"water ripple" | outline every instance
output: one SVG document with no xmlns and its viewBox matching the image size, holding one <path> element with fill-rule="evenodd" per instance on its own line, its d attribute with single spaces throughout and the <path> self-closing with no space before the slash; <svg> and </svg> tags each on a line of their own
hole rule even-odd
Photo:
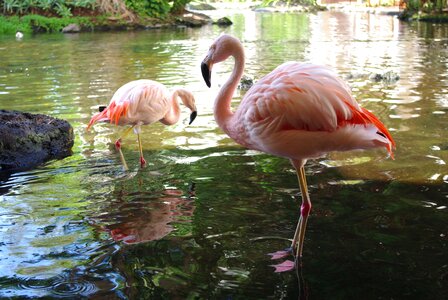
<svg viewBox="0 0 448 300">
<path fill-rule="evenodd" d="M 57 276 L 44 279 L 41 279 L 33 277 L 27 278 L 22 278 L 16 283 L 17 288 L 15 292 L 10 292 L 16 295 L 32 294 L 35 295 L 47 295 L 52 294 L 59 297 L 68 298 L 91 295 L 99 290 L 94 283 L 81 278 L 71 279 L 61 276 Z M 30 293 L 26 292 L 28 291 L 33 291 Z"/>
<path fill-rule="evenodd" d="M 99 290 L 94 283 L 84 280 L 77 280 L 75 281 L 66 281 L 56 282 L 52 287 L 52 293 L 60 297 L 64 297 L 71 298 L 75 296 L 79 298 L 79 295 L 83 296 L 87 296 L 94 293 Z"/>
</svg>

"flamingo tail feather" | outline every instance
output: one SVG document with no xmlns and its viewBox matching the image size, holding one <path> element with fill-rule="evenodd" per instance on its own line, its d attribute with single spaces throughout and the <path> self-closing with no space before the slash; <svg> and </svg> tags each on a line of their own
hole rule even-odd
<svg viewBox="0 0 448 300">
<path fill-rule="evenodd" d="M 91 119 L 87 127 L 88 131 L 92 125 L 93 126 L 97 121 L 102 120 L 107 120 L 111 122 L 109 123 L 115 123 L 117 126 L 121 117 L 126 115 L 128 108 L 129 103 L 127 102 L 122 103 L 117 105 L 114 101 L 101 112 L 95 114 Z"/>
<path fill-rule="evenodd" d="M 389 153 L 391 158 L 394 159 L 393 151 L 396 147 L 395 141 L 393 139 L 390 133 L 383 123 L 372 113 L 363 107 L 359 110 L 347 101 L 344 101 L 349 107 L 352 112 L 352 117 L 350 120 L 346 120 L 342 121 L 339 125 L 348 124 L 362 124 L 366 125 L 368 124 L 372 124 L 377 127 L 378 131 L 390 142 L 386 146 L 386 148 Z"/>
</svg>

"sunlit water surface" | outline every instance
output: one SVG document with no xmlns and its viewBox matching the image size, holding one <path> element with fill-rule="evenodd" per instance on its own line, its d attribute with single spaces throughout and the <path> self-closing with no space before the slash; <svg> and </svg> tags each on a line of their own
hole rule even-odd
<svg viewBox="0 0 448 300">
<path fill-rule="evenodd" d="M 180 299 L 191 298 L 226 299 L 295 299 L 299 297 L 315 299 L 441 299 L 448 294 L 448 186 L 448 138 L 448 25 L 402 23 L 390 16 L 328 12 L 313 14 L 248 14 L 229 14 L 235 25 L 228 28 L 209 26 L 197 29 L 152 30 L 136 32 L 26 35 L 20 42 L 9 36 L 0 36 L 0 108 L 42 113 L 68 120 L 74 128 L 76 137 L 72 156 L 59 161 L 51 161 L 34 170 L 2 175 L 0 179 L 0 297 L 78 297 L 146 299 Z M 256 80 L 286 60 L 310 61 L 331 66 L 348 82 L 359 102 L 379 116 L 390 130 L 398 145 L 394 161 L 386 158 L 383 151 L 371 151 L 333 154 L 308 164 L 307 171 L 313 208 L 305 241 L 303 268 L 299 277 L 295 272 L 279 274 L 269 265 L 276 264 L 266 254 L 287 247 L 294 231 L 299 211 L 300 199 L 295 173 L 287 160 L 243 149 L 234 143 L 217 127 L 212 114 L 213 98 L 233 67 L 231 60 L 215 66 L 210 90 L 202 81 L 199 65 L 211 41 L 222 32 L 234 34 L 243 41 L 247 56 L 246 75 Z M 112 144 L 124 129 L 100 123 L 87 133 L 86 124 L 99 105 L 107 103 L 115 90 L 128 81 L 141 78 L 155 79 L 171 87 L 182 86 L 195 93 L 199 115 L 193 125 L 187 126 L 188 111 L 184 111 L 179 124 L 167 127 L 157 124 L 144 128 L 143 145 L 148 167 L 139 169 L 137 144 L 132 134 L 124 140 L 123 147 L 131 171 L 123 172 L 120 160 Z M 375 82 L 371 76 L 390 71 L 398 75 L 399 81 Z M 236 107 L 244 92 L 238 90 L 235 99 Z"/>
</svg>

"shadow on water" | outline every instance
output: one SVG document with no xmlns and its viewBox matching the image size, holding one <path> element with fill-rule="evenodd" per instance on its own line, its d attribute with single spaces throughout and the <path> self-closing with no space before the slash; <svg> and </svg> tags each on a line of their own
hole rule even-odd
<svg viewBox="0 0 448 300">
<path fill-rule="evenodd" d="M 3 171 L 1 172 L 0 173 L 0 195 L 2 195 L 8 192 L 9 190 L 9 186 L 5 184 L 8 182 L 8 181 L 12 173 L 12 172 L 7 171 Z"/>
</svg>

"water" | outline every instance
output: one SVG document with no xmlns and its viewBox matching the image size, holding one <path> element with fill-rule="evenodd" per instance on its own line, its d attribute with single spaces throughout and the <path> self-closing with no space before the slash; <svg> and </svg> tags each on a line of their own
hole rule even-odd
<svg viewBox="0 0 448 300">
<path fill-rule="evenodd" d="M 76 138 L 72 156 L 62 160 L 49 162 L 34 170 L 0 175 L 0 298 L 48 298 L 177 299 L 196 298 L 219 299 L 295 299 L 299 297 L 314 299 L 441 299 L 448 294 L 448 214 L 447 130 L 448 86 L 448 26 L 400 22 L 394 17 L 359 13 L 277 14 L 248 12 L 229 15 L 235 24 L 228 28 L 213 27 L 116 33 L 46 34 L 27 36 L 20 42 L 9 36 L 0 36 L 0 108 L 47 114 L 70 121 L 75 130 Z M 382 151 L 339 153 L 306 164 L 313 207 L 305 240 L 304 263 L 300 275 L 294 272 L 275 274 L 267 254 L 287 247 L 295 229 L 300 199 L 296 177 L 288 161 L 244 149 L 235 144 L 217 127 L 212 114 L 213 98 L 233 67 L 231 61 L 215 66 L 211 90 L 205 87 L 198 67 L 210 44 L 223 31 L 242 38 L 247 56 L 246 74 L 256 80 L 286 60 L 310 61 L 331 66 L 347 80 L 359 102 L 379 116 L 390 130 L 398 145 L 394 161 L 386 159 Z M 106 104 L 115 90 L 124 83 L 139 78 L 156 79 L 169 87 L 184 86 L 196 95 L 199 116 L 192 125 L 187 126 L 188 112 L 183 110 L 180 124 L 168 127 L 156 124 L 144 128 L 143 144 L 147 167 L 141 170 L 138 165 L 138 147 L 133 135 L 125 139 L 122 147 L 131 171 L 123 173 L 120 160 L 112 144 L 124 129 L 105 124 L 96 125 L 89 133 L 84 129 L 98 105 Z M 395 72 L 401 78 L 395 82 L 373 81 L 371 75 Z M 235 98 L 235 107 L 245 92 L 238 91 Z"/>
</svg>

